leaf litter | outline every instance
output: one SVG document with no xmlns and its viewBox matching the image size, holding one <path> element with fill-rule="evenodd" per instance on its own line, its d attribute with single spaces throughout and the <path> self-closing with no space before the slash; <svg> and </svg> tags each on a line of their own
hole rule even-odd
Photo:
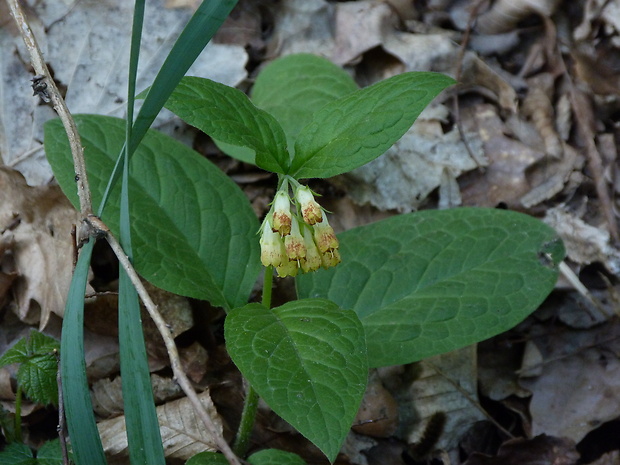
<svg viewBox="0 0 620 465">
<path fill-rule="evenodd" d="M 361 415 L 336 463 L 370 465 L 382 463 L 551 464 L 618 463 L 618 442 L 606 440 L 603 431 L 619 434 L 617 312 L 620 295 L 618 286 L 617 197 L 620 187 L 617 164 L 620 26 L 618 1 L 588 0 L 576 3 L 547 0 L 469 2 L 462 0 L 430 0 L 426 2 L 293 0 L 251 2 L 242 0 L 207 51 L 195 73 L 247 90 L 262 65 L 279 56 L 300 52 L 317 53 L 344 67 L 362 87 L 406 70 L 433 70 L 460 77 L 461 87 L 443 96 L 385 156 L 354 172 L 317 185 L 340 231 L 400 212 L 467 205 L 509 208 L 543 218 L 557 230 L 567 245 L 570 266 L 604 313 L 562 280 L 542 308 L 513 330 L 478 345 L 477 354 L 449 354 L 410 366 L 383 368 L 373 373 Z M 20 329 L 32 324 L 56 332 L 72 267 L 71 225 L 80 220 L 53 186 L 46 186 L 51 177 L 41 149 L 42 123 L 54 115 L 32 95 L 23 45 L 0 8 L 0 48 L 1 72 L 0 151 L 4 165 L 19 169 L 28 181 L 6 167 L 0 171 L 1 264 L 0 268 L 1 340 L 19 339 Z M 57 78 L 65 87 L 71 111 L 123 115 L 130 4 L 118 2 L 31 2 L 29 17 Z M 210 388 L 226 428 L 237 425 L 243 389 L 219 337 L 223 314 L 201 302 L 172 304 L 185 310 L 169 316 L 196 387 Z M 88 368 L 95 395 L 109 398 L 98 412 L 103 418 L 122 413 L 118 406 L 118 358 L 113 316 L 106 331 L 89 332 Z M 139 87 L 149 85 L 161 57 L 196 2 L 168 3 L 152 10 L 141 63 Z M 221 155 L 202 135 L 189 132 L 182 136 L 220 164 L 248 193 L 258 214 L 264 213 L 273 180 Z M 309 463 L 322 463 L 319 453 L 266 412 L 257 425 L 254 446 L 275 446 L 301 453 Z M 154 383 L 169 416 L 161 423 L 178 432 L 173 423 L 191 413 L 177 403 L 178 392 L 170 388 L 166 357 L 153 337 L 150 350 Z M 426 429 L 440 411 L 447 419 L 424 457 L 412 458 L 410 451 L 431 433 Z M 96 292 L 113 292 L 116 278 L 104 261 L 93 270 Z M 101 422 L 102 431 L 113 434 L 108 444 L 118 463 L 123 463 L 123 435 L 116 423 Z M 168 448 L 184 458 L 207 443 L 193 437 Z M 112 312 L 112 299 L 98 294 L 100 316 Z M 274 299 L 287 299 L 287 281 L 277 286 Z M 202 317 L 195 320 L 177 316 L 189 312 Z M 36 432 L 38 425 L 26 418 L 26 427 Z M 5 406 L 13 393 L 6 389 Z"/>
</svg>

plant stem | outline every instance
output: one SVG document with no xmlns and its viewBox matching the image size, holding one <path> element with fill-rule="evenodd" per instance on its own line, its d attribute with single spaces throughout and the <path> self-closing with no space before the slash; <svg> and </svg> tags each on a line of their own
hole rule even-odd
<svg viewBox="0 0 620 465">
<path fill-rule="evenodd" d="M 259 399 L 258 394 L 248 382 L 248 389 L 244 403 L 241 420 L 233 448 L 236 455 L 242 457 L 246 455 L 249 445 L 250 436 L 255 422 Z M 262 301 L 263 306 L 270 308 L 271 304 L 273 273 L 273 267 L 269 266 L 265 270 L 263 286 Z"/>
<path fill-rule="evenodd" d="M 15 401 L 15 409 L 14 428 L 15 432 L 14 436 L 16 441 L 22 443 L 23 441 L 21 424 L 22 420 L 21 414 L 22 398 L 22 388 L 18 384 Z"/>
</svg>

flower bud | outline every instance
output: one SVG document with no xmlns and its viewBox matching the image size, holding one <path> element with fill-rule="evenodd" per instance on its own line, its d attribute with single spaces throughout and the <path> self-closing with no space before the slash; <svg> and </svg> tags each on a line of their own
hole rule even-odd
<svg viewBox="0 0 620 465">
<path fill-rule="evenodd" d="M 292 215 L 290 209 L 290 200 L 288 194 L 284 191 L 280 190 L 276 194 L 273 207 L 273 223 L 272 230 L 275 232 L 279 232 L 281 236 L 286 236 L 290 234 L 291 229 Z"/>
<path fill-rule="evenodd" d="M 261 253 L 261 261 L 264 266 L 280 266 L 284 258 L 288 262 L 288 258 L 285 253 L 281 238 L 277 233 L 273 232 L 270 224 L 268 220 L 266 220 L 263 225 L 260 241 Z"/>
<path fill-rule="evenodd" d="M 315 200 L 311 190 L 306 186 L 300 186 L 295 193 L 295 197 L 299 205 L 304 220 L 308 225 L 313 225 L 322 221 L 322 210 L 319 204 Z"/>
</svg>

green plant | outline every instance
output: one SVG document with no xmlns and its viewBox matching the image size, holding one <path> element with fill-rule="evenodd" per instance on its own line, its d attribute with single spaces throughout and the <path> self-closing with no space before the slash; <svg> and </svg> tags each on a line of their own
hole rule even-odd
<svg viewBox="0 0 620 465">
<path fill-rule="evenodd" d="M 17 382 L 17 389 L 13 422 L 2 422 L 2 429 L 9 444 L 0 454 L 0 462 L 7 465 L 61 465 L 63 460 L 60 445 L 58 440 L 47 442 L 40 447 L 35 456 L 30 448 L 22 442 L 21 419 L 21 411 L 23 395 L 35 403 L 46 405 L 58 405 L 58 397 L 57 373 L 59 342 L 53 338 L 32 330 L 28 336 L 21 339 L 0 357 L 0 367 L 12 364 L 19 364 L 16 378 Z"/>
<path fill-rule="evenodd" d="M 171 292 L 209 300 L 227 310 L 225 333 L 229 353 L 252 387 L 248 404 L 256 403 L 256 393 L 334 461 L 364 393 L 368 367 L 407 363 L 483 340 L 515 325 L 538 306 L 554 286 L 564 247 L 551 229 L 533 218 L 509 211 L 469 208 L 402 215 L 343 233 L 336 239 L 311 191 L 299 183 L 299 179 L 328 177 L 351 170 L 377 157 L 403 135 L 424 107 L 453 80 L 434 73 L 404 73 L 359 91 L 348 75 L 324 59 L 309 55 L 296 55 L 277 60 L 259 75 L 250 100 L 239 91 L 202 78 L 183 77 L 165 106 L 212 137 L 232 156 L 278 174 L 280 182 L 274 203 L 261 228 L 241 191 L 215 167 L 170 137 L 149 130 L 131 161 L 129 204 L 136 267 L 145 278 Z M 88 152 L 94 199 L 100 199 L 123 141 L 123 121 L 101 116 L 77 115 L 76 120 Z M 66 139 L 56 121 L 46 125 L 45 147 L 59 182 L 71 200 L 76 203 Z M 271 265 L 283 276 L 297 274 L 298 300 L 270 309 Z M 259 271 L 257 231 L 261 230 L 262 260 L 267 269 L 262 303 L 245 304 Z M 113 189 L 104 219 L 114 232 L 119 230 L 117 203 L 121 193 Z M 237 439 L 237 453 L 244 454 L 249 427 L 243 426 Z M 245 412 L 250 424 L 254 414 L 250 405 Z M 175 197 L 164 195 L 175 188 Z"/>
<path fill-rule="evenodd" d="M 88 175 L 99 215 L 120 240 L 139 273 L 154 284 L 175 293 L 206 300 L 227 310 L 225 333 L 229 354 L 251 385 L 234 449 L 244 456 L 259 394 L 272 409 L 312 441 L 333 461 L 349 429 L 364 392 L 368 367 L 407 363 L 474 343 L 514 326 L 539 305 L 553 287 L 564 251 L 555 233 L 539 221 L 518 213 L 487 209 L 429 211 L 396 217 L 346 232 L 336 237 L 311 190 L 298 182 L 303 179 L 326 178 L 352 170 L 378 157 L 407 131 L 423 108 L 454 80 L 436 73 L 404 73 L 361 90 L 343 70 L 313 55 L 295 55 L 275 61 L 258 76 L 251 99 L 238 90 L 198 77 L 179 78 L 187 68 L 188 52 L 173 53 L 153 86 L 144 94 L 145 104 L 132 126 L 131 110 L 126 121 L 103 116 L 79 115 L 75 117 L 87 154 Z M 279 175 L 278 190 L 272 208 L 260 226 L 243 192 L 215 166 L 172 138 L 146 129 L 165 101 L 167 108 L 211 136 L 227 154 Z M 92 240 L 81 253 L 69 299 L 63 337 L 64 375 L 72 385 L 64 396 L 77 399 L 67 406 L 71 435 L 78 463 L 105 463 L 91 412 L 85 384 L 81 330 L 82 301 Z M 123 383 L 129 396 L 143 396 L 140 409 L 127 403 L 131 463 L 164 463 L 152 410 L 141 337 L 121 338 L 141 341 L 125 348 Z M 45 149 L 59 183 L 73 204 L 78 206 L 69 143 L 58 120 L 45 126 Z M 280 276 L 296 276 L 299 299 L 271 309 L 272 266 Z M 121 278 L 121 300 L 130 311 L 119 325 L 129 334 L 142 334 L 136 324 L 136 295 L 127 279 Z M 261 260 L 266 267 L 262 303 L 246 303 L 259 272 Z M 220 463 L 223 457 L 206 453 L 188 463 Z M 297 458 L 271 458 L 256 457 L 257 463 L 296 463 Z M 144 443 L 153 447 L 152 455 L 144 454 Z M 139 429 L 139 422 L 147 418 L 148 428 Z"/>
</svg>

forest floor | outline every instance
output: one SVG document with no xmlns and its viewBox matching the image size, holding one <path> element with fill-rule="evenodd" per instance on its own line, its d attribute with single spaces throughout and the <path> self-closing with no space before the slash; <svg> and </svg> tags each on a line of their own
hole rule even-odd
<svg viewBox="0 0 620 465">
<path fill-rule="evenodd" d="M 303 52 L 321 55 L 347 70 L 361 87 L 406 71 L 437 71 L 456 77 L 459 85 L 443 93 L 415 124 L 410 137 L 383 157 L 354 172 L 314 184 L 338 232 L 394 215 L 420 210 L 472 206 L 514 210 L 539 218 L 558 231 L 567 248 L 567 267 L 549 298 L 526 320 L 508 332 L 468 348 L 409 365 L 373 370 L 364 404 L 336 464 L 346 465 L 412 464 L 519 465 L 619 464 L 620 460 L 620 284 L 618 143 L 620 139 L 620 0 L 494 0 L 404 0 L 328 2 L 324 0 L 241 0 L 193 71 L 248 92 L 262 67 L 279 56 Z M 2 2 L 0 6 L 0 97 L 0 147 L 4 167 L 0 167 L 0 354 L 34 327 L 58 338 L 72 263 L 58 264 L 71 253 L 71 236 L 45 233 L 52 227 L 61 229 L 79 219 L 53 181 L 42 147 L 42 122 L 52 117 L 51 109 L 29 95 L 31 72 L 21 41 Z M 30 4 L 29 16 L 72 112 L 122 115 L 123 67 L 118 64 L 129 36 L 132 2 L 54 2 L 42 0 Z M 164 295 L 178 330 L 177 342 L 189 376 L 199 389 L 208 388 L 229 435 L 239 420 L 244 390 L 240 377 L 224 348 L 222 337 L 223 311 L 178 296 Z M 114 310 L 115 262 L 109 250 L 100 246 L 93 261 L 93 290 L 103 294 L 88 305 L 86 326 L 88 338 L 87 362 L 98 418 L 109 422 L 122 413 Z M 208 137 L 165 115 L 155 126 L 179 138 L 215 163 L 246 191 L 258 216 L 265 214 L 275 191 L 276 177 L 223 155 Z M 158 47 L 169 42 L 194 7 L 195 0 L 166 0 L 143 41 L 159 44 L 146 51 L 139 82 L 148 84 L 157 68 Z M 266 408 L 261 408 L 252 443 L 254 448 L 274 447 L 297 452 L 310 464 L 327 463 L 322 454 Z M 149 357 L 160 404 L 182 396 L 171 377 L 167 356 L 154 330 L 145 322 Z M 34 446 L 56 434 L 56 410 L 27 404 L 22 411 L 28 443 Z M 0 368 L 0 398 L 5 409 L 14 411 L 14 369 Z M 291 280 L 277 282 L 273 299 L 283 303 L 294 293 Z M 11 226 L 15 210 L 28 219 L 17 229 Z M 189 457 L 178 456 L 170 463 L 181 463 Z"/>
</svg>

